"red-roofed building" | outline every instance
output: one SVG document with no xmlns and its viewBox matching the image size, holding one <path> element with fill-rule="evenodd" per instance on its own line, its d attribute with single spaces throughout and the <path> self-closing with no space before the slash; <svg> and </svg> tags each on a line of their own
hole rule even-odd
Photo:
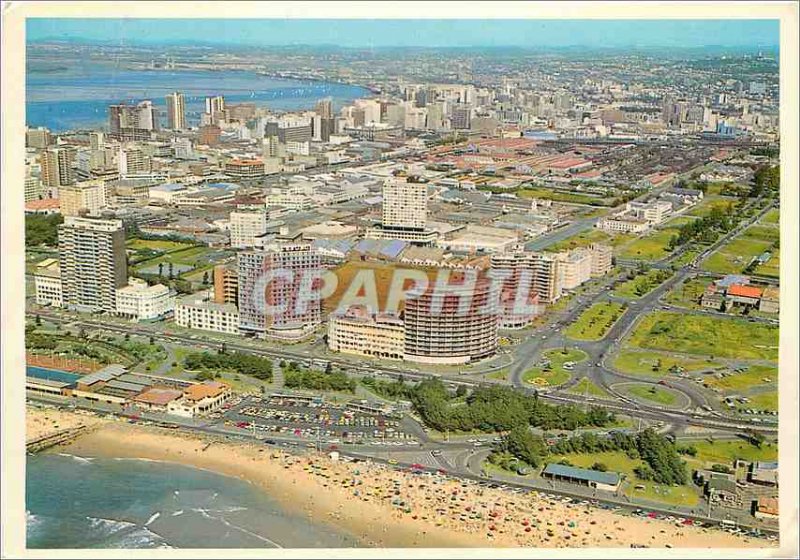
<svg viewBox="0 0 800 560">
<path fill-rule="evenodd" d="M 60 213 L 60 202 L 58 198 L 45 198 L 45 199 L 29 201 L 25 205 L 25 214 L 53 214 Z"/>
<path fill-rule="evenodd" d="M 757 306 L 762 294 L 762 289 L 757 287 L 737 284 L 733 284 L 727 289 L 726 296 L 727 300 L 734 304 Z"/>
</svg>

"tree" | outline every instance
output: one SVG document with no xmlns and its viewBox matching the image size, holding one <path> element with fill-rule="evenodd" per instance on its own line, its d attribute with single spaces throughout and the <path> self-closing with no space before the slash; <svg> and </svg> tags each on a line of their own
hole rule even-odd
<svg viewBox="0 0 800 560">
<path fill-rule="evenodd" d="M 124 338 L 125 342 L 130 341 L 130 335 L 129 333 L 125 333 Z"/>
<path fill-rule="evenodd" d="M 209 274 L 207 270 L 204 274 L 202 282 L 203 285 L 208 285 L 209 283 Z"/>
<path fill-rule="evenodd" d="M 163 276 L 163 272 L 164 264 L 165 263 L 161 262 L 158 267 L 158 273 L 159 277 L 161 277 Z"/>
<path fill-rule="evenodd" d="M 35 317 L 35 325 L 37 326 L 41 326 L 41 317 L 37 314 Z"/>
<path fill-rule="evenodd" d="M 607 472 L 608 468 L 607 465 L 601 462 L 594 462 L 590 468 L 592 470 L 602 472 Z"/>
<path fill-rule="evenodd" d="M 154 345 L 155 341 L 154 337 L 151 335 L 149 338 L 149 345 L 152 346 Z"/>
<path fill-rule="evenodd" d="M 174 266 L 172 262 L 170 262 L 168 266 L 168 271 L 169 279 L 173 279 L 174 277 Z"/>
<path fill-rule="evenodd" d="M 462 397 L 466 395 L 467 394 L 467 390 L 466 386 L 462 385 L 459 385 L 456 390 L 456 396 L 458 397 Z"/>
</svg>

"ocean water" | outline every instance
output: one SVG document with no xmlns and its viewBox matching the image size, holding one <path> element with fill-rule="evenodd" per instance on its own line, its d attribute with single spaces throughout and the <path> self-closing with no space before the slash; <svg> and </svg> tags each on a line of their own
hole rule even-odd
<svg viewBox="0 0 800 560">
<path fill-rule="evenodd" d="M 254 102 L 258 106 L 280 111 L 312 108 L 319 99 L 332 97 L 335 110 L 356 98 L 370 96 L 369 90 L 355 86 L 333 83 L 276 79 L 245 71 L 209 71 L 121 70 L 112 65 L 83 65 L 72 63 L 62 70 L 53 72 L 39 72 L 29 67 L 26 76 L 26 123 L 30 127 L 44 126 L 55 132 L 88 128 L 100 129 L 107 128 L 107 107 L 111 104 L 150 99 L 160 112 L 166 112 L 165 95 L 178 90 L 184 93 L 188 125 L 197 125 L 205 108 L 205 96 L 224 95 L 227 103 Z"/>
<path fill-rule="evenodd" d="M 355 538 L 330 526 L 284 511 L 276 501 L 244 481 L 193 468 L 167 463 L 144 460 L 85 458 L 64 454 L 44 454 L 28 457 L 26 472 L 27 548 L 113 548 L 336 548 L 358 546 Z"/>
</svg>

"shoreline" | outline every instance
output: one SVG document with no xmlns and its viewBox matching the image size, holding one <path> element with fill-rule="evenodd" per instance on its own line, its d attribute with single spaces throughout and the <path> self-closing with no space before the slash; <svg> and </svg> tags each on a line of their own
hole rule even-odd
<svg viewBox="0 0 800 560">
<path fill-rule="evenodd" d="M 480 548 L 503 547 L 577 548 L 608 548 L 637 546 L 687 548 L 775 548 L 777 543 L 743 537 L 712 529 L 676 525 L 667 521 L 629 517 L 591 507 L 565 504 L 534 493 L 518 494 L 476 486 L 457 479 L 413 474 L 370 462 L 350 463 L 332 460 L 326 455 L 296 455 L 255 443 L 227 440 L 221 437 L 106 420 L 70 444 L 53 448 L 50 452 L 89 457 L 163 461 L 201 469 L 246 481 L 276 500 L 289 513 L 300 515 L 348 533 L 364 547 Z M 29 417 L 39 411 L 28 408 Z M 72 416 L 70 412 L 58 411 L 61 415 Z"/>
</svg>

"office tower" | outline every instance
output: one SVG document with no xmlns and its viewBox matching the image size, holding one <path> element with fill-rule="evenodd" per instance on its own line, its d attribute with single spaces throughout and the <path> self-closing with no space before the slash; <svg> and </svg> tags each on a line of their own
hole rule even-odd
<svg viewBox="0 0 800 560">
<path fill-rule="evenodd" d="M 30 175 L 26 175 L 24 185 L 24 202 L 29 202 L 40 199 L 43 193 L 42 184 L 39 178 Z"/>
<path fill-rule="evenodd" d="M 145 140 L 150 138 L 152 132 L 158 129 L 158 122 L 156 113 L 151 101 L 145 100 L 134 106 L 123 103 L 109 106 L 108 110 L 110 135 L 123 140 Z"/>
<path fill-rule="evenodd" d="M 62 216 L 79 216 L 87 214 L 97 214 L 107 205 L 105 184 L 103 180 L 91 180 L 76 183 L 72 185 L 62 186 L 59 190 L 59 203 Z"/>
<path fill-rule="evenodd" d="M 172 130 L 184 130 L 186 127 L 185 112 L 185 103 L 183 93 L 177 92 L 166 95 L 167 115 L 167 127 Z"/>
<path fill-rule="evenodd" d="M 92 151 L 98 151 L 103 149 L 105 140 L 103 132 L 89 132 L 90 147 Z"/>
<path fill-rule="evenodd" d="M 150 172 L 150 158 L 146 157 L 141 148 L 132 146 L 121 147 L 118 156 L 118 167 L 121 178 L 134 175 L 146 174 Z"/>
<path fill-rule="evenodd" d="M 465 273 L 458 271 L 451 275 L 449 280 L 450 286 L 447 291 L 429 287 L 424 294 L 405 301 L 403 315 L 405 327 L 405 360 L 426 363 L 455 364 L 467 363 L 487 357 L 496 352 L 498 340 L 498 287 L 487 276 L 479 276 L 472 286 L 459 277 Z"/>
<path fill-rule="evenodd" d="M 309 142 L 312 138 L 312 121 L 310 115 L 290 115 L 283 115 L 278 121 L 277 135 L 280 142 L 285 144 L 291 142 Z"/>
<path fill-rule="evenodd" d="M 246 251 L 238 253 L 240 329 L 244 332 L 290 338 L 304 334 L 315 328 L 321 322 L 321 301 L 311 297 L 313 274 L 318 274 L 321 266 L 321 258 L 308 243 L 291 240 L 282 240 L 272 244 L 264 251 Z"/>
<path fill-rule="evenodd" d="M 116 291 L 127 284 L 127 269 L 125 247 L 125 236 L 122 220 L 103 220 L 69 216 L 58 228 L 59 250 L 59 260 L 61 273 L 64 305 L 69 309 L 87 312 L 107 312 L 112 313 L 116 311 Z"/>
<path fill-rule="evenodd" d="M 26 146 L 31 148 L 44 149 L 51 143 L 51 138 L 50 131 L 46 128 L 41 127 L 37 128 L 26 128 Z"/>
<path fill-rule="evenodd" d="M 333 118 L 333 113 L 332 98 L 326 98 L 318 101 L 315 107 L 315 111 L 320 117 L 325 118 Z"/>
<path fill-rule="evenodd" d="M 257 239 L 266 233 L 268 215 L 266 211 L 238 211 L 230 213 L 230 243 L 232 248 L 252 248 L 257 246 Z"/>
<path fill-rule="evenodd" d="M 455 130 L 466 130 L 470 129 L 471 123 L 471 108 L 467 106 L 457 106 L 453 108 L 451 115 L 451 127 Z"/>
<path fill-rule="evenodd" d="M 64 185 L 69 185 L 75 183 L 75 173 L 72 167 L 73 159 L 76 151 L 65 148 L 49 148 L 41 153 L 40 164 L 41 162 L 41 178 L 45 186 L 52 188 L 57 188 Z"/>
<path fill-rule="evenodd" d="M 225 104 L 224 96 L 215 96 L 213 97 L 209 97 L 205 99 L 205 113 L 209 116 L 210 124 L 216 124 L 226 121 Z"/>
<path fill-rule="evenodd" d="M 382 225 L 386 228 L 394 228 L 404 230 L 423 230 L 426 224 L 427 216 L 428 186 L 423 182 L 414 182 L 401 178 L 390 178 L 385 183 L 382 190 Z"/>
</svg>

